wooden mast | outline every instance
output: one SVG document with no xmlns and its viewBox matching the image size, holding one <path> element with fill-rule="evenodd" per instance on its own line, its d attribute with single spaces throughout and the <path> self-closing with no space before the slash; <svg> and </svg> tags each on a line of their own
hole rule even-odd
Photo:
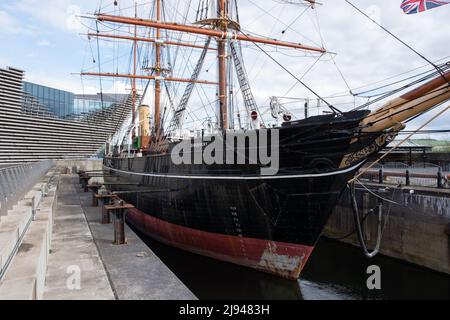
<svg viewBox="0 0 450 320">
<path fill-rule="evenodd" d="M 81 75 L 84 76 L 91 76 L 119 78 L 141 79 L 154 80 L 161 80 L 161 78 L 157 78 L 156 76 L 148 75 L 137 75 L 129 74 L 109 73 L 87 72 L 82 72 Z M 217 84 L 219 83 L 210 81 L 204 80 L 196 80 L 180 78 L 170 77 L 164 77 L 163 80 L 173 82 L 192 83 L 208 85 L 219 85 Z"/>
<path fill-rule="evenodd" d="M 134 25 L 143 26 L 153 28 L 157 28 L 176 31 L 197 34 L 214 37 L 221 39 L 231 38 L 237 40 L 272 45 L 321 53 L 327 53 L 326 49 L 322 48 L 305 45 L 298 43 L 288 42 L 265 38 L 256 37 L 244 34 L 240 34 L 236 32 L 228 33 L 218 30 L 203 28 L 192 26 L 173 23 L 165 23 L 144 19 L 138 19 L 111 15 L 97 14 L 97 20 L 111 22 Z"/>
<path fill-rule="evenodd" d="M 220 127 L 224 130 L 228 129 L 228 113 L 227 88 L 227 75 L 226 77 L 227 64 L 226 39 L 221 38 L 217 40 L 218 48 L 218 63 L 219 95 L 219 101 Z M 228 26 L 227 7 L 228 1 L 226 0 L 218 0 L 218 15 L 219 13 L 218 22 L 218 29 L 227 34 Z"/>
<path fill-rule="evenodd" d="M 389 101 L 379 108 L 371 112 L 361 123 L 364 132 L 380 132 L 395 126 L 417 115 L 425 112 L 435 106 L 450 99 L 450 70 L 438 76 L 426 83 L 406 93 L 401 96 Z"/>
<path fill-rule="evenodd" d="M 129 36 L 113 35 L 109 34 L 93 33 L 87 33 L 86 35 L 90 37 L 109 38 L 113 39 L 130 40 L 134 41 L 143 42 L 155 43 L 157 39 L 151 38 L 146 38 Z M 161 46 L 167 45 L 174 46 L 178 46 L 194 48 L 199 49 L 204 49 L 204 46 L 200 45 L 195 45 L 195 44 L 176 41 L 169 41 L 161 40 L 157 42 L 159 42 Z M 213 51 L 218 51 L 216 50 L 218 49 L 209 47 L 206 49 Z"/>
<path fill-rule="evenodd" d="M 132 79 L 132 131 L 131 135 L 134 139 L 135 133 L 135 124 L 136 118 L 135 120 L 136 114 L 135 116 L 136 110 L 136 96 L 137 94 L 136 89 L 136 85 L 137 63 L 137 40 L 133 41 L 133 73 L 134 77 Z M 137 37 L 137 27 L 135 24 L 134 29 L 134 37 Z M 135 18 L 137 18 L 137 5 L 135 2 Z"/>
<path fill-rule="evenodd" d="M 223 130 L 228 129 L 227 72 L 227 41 L 233 39 L 248 42 L 264 44 L 296 49 L 320 53 L 327 53 L 324 48 L 310 46 L 302 44 L 252 36 L 239 33 L 239 29 L 234 30 L 233 23 L 228 16 L 228 0 L 217 0 L 218 16 L 216 19 L 210 19 L 214 28 L 206 28 L 161 21 L 161 4 L 162 0 L 156 0 L 156 21 L 152 20 L 137 18 L 137 12 L 134 18 L 102 14 L 96 14 L 98 21 L 106 21 L 136 26 L 134 37 L 117 36 L 97 34 L 94 36 L 133 40 L 134 44 L 134 74 L 93 73 L 80 73 L 84 75 L 131 78 L 133 81 L 133 120 L 135 115 L 134 105 L 136 100 L 136 91 L 135 86 L 136 79 L 146 79 L 155 80 L 155 93 L 154 126 L 157 140 L 161 134 L 161 81 L 193 82 L 203 84 L 219 84 L 219 90 L 220 124 Z M 216 38 L 218 44 L 218 48 L 213 50 L 218 50 L 218 83 L 208 81 L 183 79 L 170 77 L 163 77 L 161 62 L 161 48 L 164 42 L 161 39 L 161 29 L 197 34 Z M 137 41 L 145 41 L 155 43 L 155 57 L 156 63 L 154 67 L 155 75 L 143 76 L 136 74 L 136 57 Z M 138 38 L 136 30 L 137 26 L 142 26 L 156 29 L 156 39 L 144 38 Z M 191 47 L 197 47 L 193 45 L 179 42 L 172 42 L 169 44 Z"/>
<path fill-rule="evenodd" d="M 156 78 L 155 85 L 155 96 L 154 101 L 155 105 L 154 112 L 154 124 L 156 139 L 159 140 L 160 132 L 160 128 L 161 116 L 160 112 L 161 108 L 161 81 L 159 80 L 161 76 L 161 46 L 160 42 L 161 34 L 161 29 L 157 27 L 156 32 L 155 53 L 156 57 L 155 62 L 156 60 L 155 71 Z M 161 0 L 156 0 L 156 16 L 157 22 L 161 22 Z"/>
</svg>

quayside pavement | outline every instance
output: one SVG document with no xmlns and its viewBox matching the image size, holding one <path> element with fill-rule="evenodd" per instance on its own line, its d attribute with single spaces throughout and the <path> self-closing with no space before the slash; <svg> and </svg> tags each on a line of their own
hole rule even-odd
<svg viewBox="0 0 450 320">
<path fill-rule="evenodd" d="M 0 177 L 0 264 L 0 300 L 119 300 L 135 299 L 174 300 L 197 299 L 194 295 L 129 227 L 125 225 L 126 244 L 120 245 L 113 244 L 114 236 L 113 223 L 101 224 L 101 206 L 92 206 L 93 193 L 84 191 L 78 183 L 80 178 L 75 174 L 60 174 L 69 170 L 51 168 L 50 162 L 41 165 L 27 165 L 2 170 Z M 72 171 L 77 171 L 77 167 L 73 166 Z"/>
<path fill-rule="evenodd" d="M 120 245 L 113 245 L 113 224 L 101 224 L 101 206 L 92 207 L 92 193 L 84 192 L 79 184 L 77 175 L 64 174 L 60 176 L 58 191 L 57 209 L 55 214 L 53 238 L 48 263 L 44 295 L 44 299 L 166 299 L 170 300 L 197 299 L 194 295 L 145 244 L 128 226 L 124 227 L 128 244 Z"/>
</svg>

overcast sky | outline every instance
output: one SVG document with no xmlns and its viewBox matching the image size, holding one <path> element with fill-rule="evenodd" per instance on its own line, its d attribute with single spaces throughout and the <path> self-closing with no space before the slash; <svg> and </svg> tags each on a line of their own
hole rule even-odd
<svg viewBox="0 0 450 320">
<path fill-rule="evenodd" d="M 307 10 L 302 6 L 283 3 L 283 0 L 238 0 L 240 19 L 243 30 L 279 39 L 323 47 L 337 55 L 325 55 L 316 63 L 317 55 L 306 55 L 302 52 L 287 50 L 274 51 L 273 47 L 264 47 L 271 55 L 304 81 L 322 96 L 328 96 L 349 91 L 344 79 L 355 92 L 365 91 L 357 88 L 370 84 L 369 88 L 376 88 L 375 83 L 400 74 L 416 69 L 416 73 L 430 69 L 426 62 L 381 30 L 341 0 L 321 0 L 322 5 L 313 10 Z M 94 22 L 85 19 L 80 22 L 76 15 L 95 12 L 100 5 L 104 11 L 112 11 L 111 1 L 73 0 L 3 0 L 0 4 L 0 66 L 12 66 L 25 70 L 27 80 L 75 92 L 95 93 L 99 91 L 99 80 L 87 79 L 82 82 L 77 74 L 81 69 L 98 68 L 93 62 L 97 54 L 96 43 L 91 41 L 91 45 L 81 33 L 86 33 L 85 25 L 92 27 Z M 450 27 L 449 23 L 450 5 L 413 15 L 405 15 L 399 7 L 402 0 L 353 0 L 352 2 L 432 61 L 446 61 L 450 55 Z M 262 106 L 267 105 L 269 96 L 283 96 L 297 82 L 251 44 L 243 50 L 247 69 L 258 104 Z M 129 85 L 123 81 L 113 81 L 104 79 L 104 91 L 121 91 L 129 89 Z M 177 7 L 172 0 L 166 0 L 168 15 L 172 20 L 177 18 L 187 0 L 180 1 Z M 450 129 L 450 113 L 428 126 L 429 129 Z M 295 97 L 314 97 L 300 85 L 296 85 L 287 95 Z M 148 18 L 150 10 L 150 1 L 142 1 L 138 2 L 140 16 Z M 125 72 L 128 65 L 129 44 L 123 44 L 119 52 L 123 57 Z M 341 106 L 345 111 L 355 103 L 350 95 L 332 103 L 349 103 Z M 430 113 L 414 121 L 408 128 L 415 128 L 433 115 Z M 121 9 L 132 7 L 133 1 L 118 0 Z M 133 9 L 122 10 L 122 14 L 133 15 Z M 102 72 L 107 70 L 114 65 L 104 63 Z M 397 80 L 413 73 L 392 79 Z M 203 76 L 211 77 L 212 73 Z"/>
</svg>

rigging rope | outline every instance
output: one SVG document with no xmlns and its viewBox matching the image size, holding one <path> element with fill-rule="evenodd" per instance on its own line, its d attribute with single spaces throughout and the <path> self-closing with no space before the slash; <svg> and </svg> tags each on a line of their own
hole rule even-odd
<svg viewBox="0 0 450 320">
<path fill-rule="evenodd" d="M 299 82 L 301 84 L 312 93 L 320 100 L 324 102 L 333 113 L 341 114 L 342 116 L 342 112 L 340 110 L 333 106 L 327 101 L 323 98 L 305 83 L 299 78 L 295 75 L 283 65 L 276 59 L 274 58 L 259 45 L 255 42 L 251 41 L 256 46 L 267 56 L 280 67 L 286 72 Z M 247 37 L 249 36 L 243 33 L 241 33 Z"/>
<path fill-rule="evenodd" d="M 278 18 L 272 14 L 272 13 L 267 10 L 266 10 L 259 5 L 255 2 L 251 0 L 247 0 L 251 3 L 256 7 L 262 11 L 266 14 L 274 19 L 281 25 L 292 31 L 298 35 L 313 43 L 318 46 L 321 46 L 317 42 L 304 35 L 300 33 L 296 30 L 289 27 L 288 26 L 281 18 Z M 288 4 L 284 4 L 283 7 L 284 10 L 284 6 Z"/>
<path fill-rule="evenodd" d="M 388 29 L 377 22 L 363 11 L 351 2 L 349 0 L 345 0 L 347 3 L 364 16 L 390 35 L 405 46 L 416 54 L 436 69 L 445 80 L 447 83 L 447 79 L 446 79 L 444 74 L 440 68 L 430 60 L 409 45 L 397 36 L 390 31 Z"/>
<path fill-rule="evenodd" d="M 408 134 L 406 138 L 405 138 L 396 145 L 389 150 L 363 170 L 357 174 L 354 178 L 349 181 L 350 184 L 356 181 L 357 180 L 368 171 L 383 159 L 386 157 L 398 148 L 413 136 L 414 134 L 422 129 L 450 109 L 450 105 L 448 105 L 448 106 L 435 115 L 430 119 L 423 124 L 417 129 L 412 132 L 413 133 Z"/>
<path fill-rule="evenodd" d="M 352 90 L 344 76 L 341 70 L 338 66 L 333 56 L 332 57 L 331 59 L 333 63 L 341 77 L 347 87 L 348 90 L 350 95 L 355 96 L 355 95 Z"/>
<path fill-rule="evenodd" d="M 372 85 L 376 85 L 380 83 L 384 83 L 386 81 L 397 78 L 404 75 L 408 74 L 420 69 L 427 67 L 430 64 L 426 63 L 428 64 L 424 65 L 414 68 L 408 71 L 397 74 L 386 78 L 381 80 L 376 81 L 371 83 L 367 83 L 361 86 L 357 87 L 352 90 L 353 91 L 366 88 L 372 86 Z M 345 92 L 338 92 L 330 96 L 331 98 L 334 97 L 339 97 L 343 95 L 347 96 L 347 91 L 343 91 Z M 442 61 L 447 60 L 450 58 L 450 56 L 446 56 L 446 57 L 436 60 L 435 63 Z"/>
<path fill-rule="evenodd" d="M 427 71 L 408 77 L 404 79 L 399 80 L 373 89 L 357 93 L 354 95 L 362 97 L 369 98 L 380 96 L 388 93 L 393 91 L 393 90 L 386 92 L 383 93 L 366 96 L 364 95 L 371 92 L 372 92 L 389 87 L 396 84 L 402 83 L 408 80 L 414 79 L 420 76 L 430 73 L 433 70 L 427 70 Z M 426 80 L 432 77 L 437 73 L 435 72 L 434 74 L 430 74 L 430 75 L 422 79 Z M 450 66 L 447 62 L 441 66 L 446 66 L 444 65 Z M 445 72 L 448 68 L 448 66 L 447 68 L 443 68 Z"/>
<path fill-rule="evenodd" d="M 405 109 L 396 111 L 378 119 L 367 124 L 369 125 L 373 125 L 384 120 L 389 118 L 393 116 L 412 109 L 423 103 L 428 102 L 436 98 L 444 95 L 448 93 L 446 92 L 441 92 L 443 93 L 439 93 L 436 97 L 430 97 L 425 100 L 421 101 L 420 101 L 409 107 Z M 432 91 L 427 94 L 428 96 L 433 93 L 438 92 L 444 89 L 444 88 L 439 88 Z M 405 101 L 400 104 L 396 105 L 398 107 L 402 106 L 411 102 L 412 101 Z M 419 114 L 418 114 L 414 117 L 417 117 L 424 114 L 426 112 Z M 450 84 L 445 87 L 446 88 L 450 88 Z M 381 111 L 375 111 L 375 113 L 379 112 L 383 112 Z M 410 119 L 406 121 L 406 122 L 410 121 Z M 430 109 L 425 112 L 432 110 Z"/>
<path fill-rule="evenodd" d="M 98 72 L 101 73 L 101 69 L 100 52 L 99 41 L 99 37 L 97 37 L 97 47 L 98 65 Z M 100 92 L 101 104 L 101 108 L 103 111 L 104 105 L 103 92 L 102 81 L 101 77 L 99 77 Z M 99 33 L 98 24 L 97 20 L 96 22 L 96 29 L 97 33 Z"/>
<path fill-rule="evenodd" d="M 375 103 L 406 89 L 413 86 L 430 79 L 437 75 L 437 72 L 435 72 L 431 74 L 414 81 L 402 87 L 393 90 L 381 96 L 358 107 L 351 111 L 355 111 L 363 109 Z M 448 67 L 444 69 L 447 71 Z"/>
<path fill-rule="evenodd" d="M 299 19 L 308 11 L 309 7 L 306 8 L 287 26 L 284 30 L 283 29 L 281 33 L 284 35 L 288 28 L 289 30 L 293 24 L 299 20 L 297 19 Z"/>
<path fill-rule="evenodd" d="M 323 57 L 324 53 L 318 57 L 314 62 L 305 72 L 300 79 L 303 80 L 303 79 L 314 67 L 320 60 Z M 300 82 L 296 81 L 286 92 L 283 96 L 287 96 L 297 85 Z"/>
</svg>

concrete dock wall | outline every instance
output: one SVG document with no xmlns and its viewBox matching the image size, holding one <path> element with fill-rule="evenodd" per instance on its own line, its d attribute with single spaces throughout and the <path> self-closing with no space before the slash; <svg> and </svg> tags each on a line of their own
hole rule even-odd
<svg viewBox="0 0 450 320">
<path fill-rule="evenodd" d="M 447 234 L 450 223 L 450 191 L 428 188 L 396 187 L 372 184 L 367 186 L 372 190 L 378 191 L 382 188 L 385 192 L 376 192 L 385 198 L 394 200 L 399 205 L 383 203 L 383 214 L 386 219 L 381 246 L 381 253 L 385 255 L 445 273 L 450 274 L 450 239 Z M 331 238 L 340 238 L 356 230 L 348 192 L 345 192 L 325 228 L 324 235 Z M 356 193 L 361 217 L 365 215 L 379 204 L 379 200 L 362 188 L 357 188 Z M 377 234 L 377 210 L 370 214 L 363 224 L 366 234 L 366 242 L 372 249 L 375 245 Z M 359 246 L 356 233 L 339 241 Z"/>
<path fill-rule="evenodd" d="M 79 170 L 89 171 L 94 170 L 102 170 L 102 159 L 67 159 L 63 160 L 55 160 L 54 162 L 57 168 L 62 174 L 69 173 L 75 174 Z"/>
<path fill-rule="evenodd" d="M 45 279 L 53 225 L 53 215 L 56 209 L 56 193 L 59 175 L 56 171 L 50 170 L 26 195 L 13 209 L 8 211 L 8 215 L 0 220 L 0 232 L 4 237 L 0 244 L 0 248 L 5 254 L 2 258 L 2 268 L 7 267 L 4 277 L 0 283 L 0 300 L 10 299 L 29 300 L 42 299 L 45 285 Z M 6 266 L 4 259 L 8 255 L 10 264 Z M 31 215 L 34 210 L 35 216 Z"/>
</svg>

